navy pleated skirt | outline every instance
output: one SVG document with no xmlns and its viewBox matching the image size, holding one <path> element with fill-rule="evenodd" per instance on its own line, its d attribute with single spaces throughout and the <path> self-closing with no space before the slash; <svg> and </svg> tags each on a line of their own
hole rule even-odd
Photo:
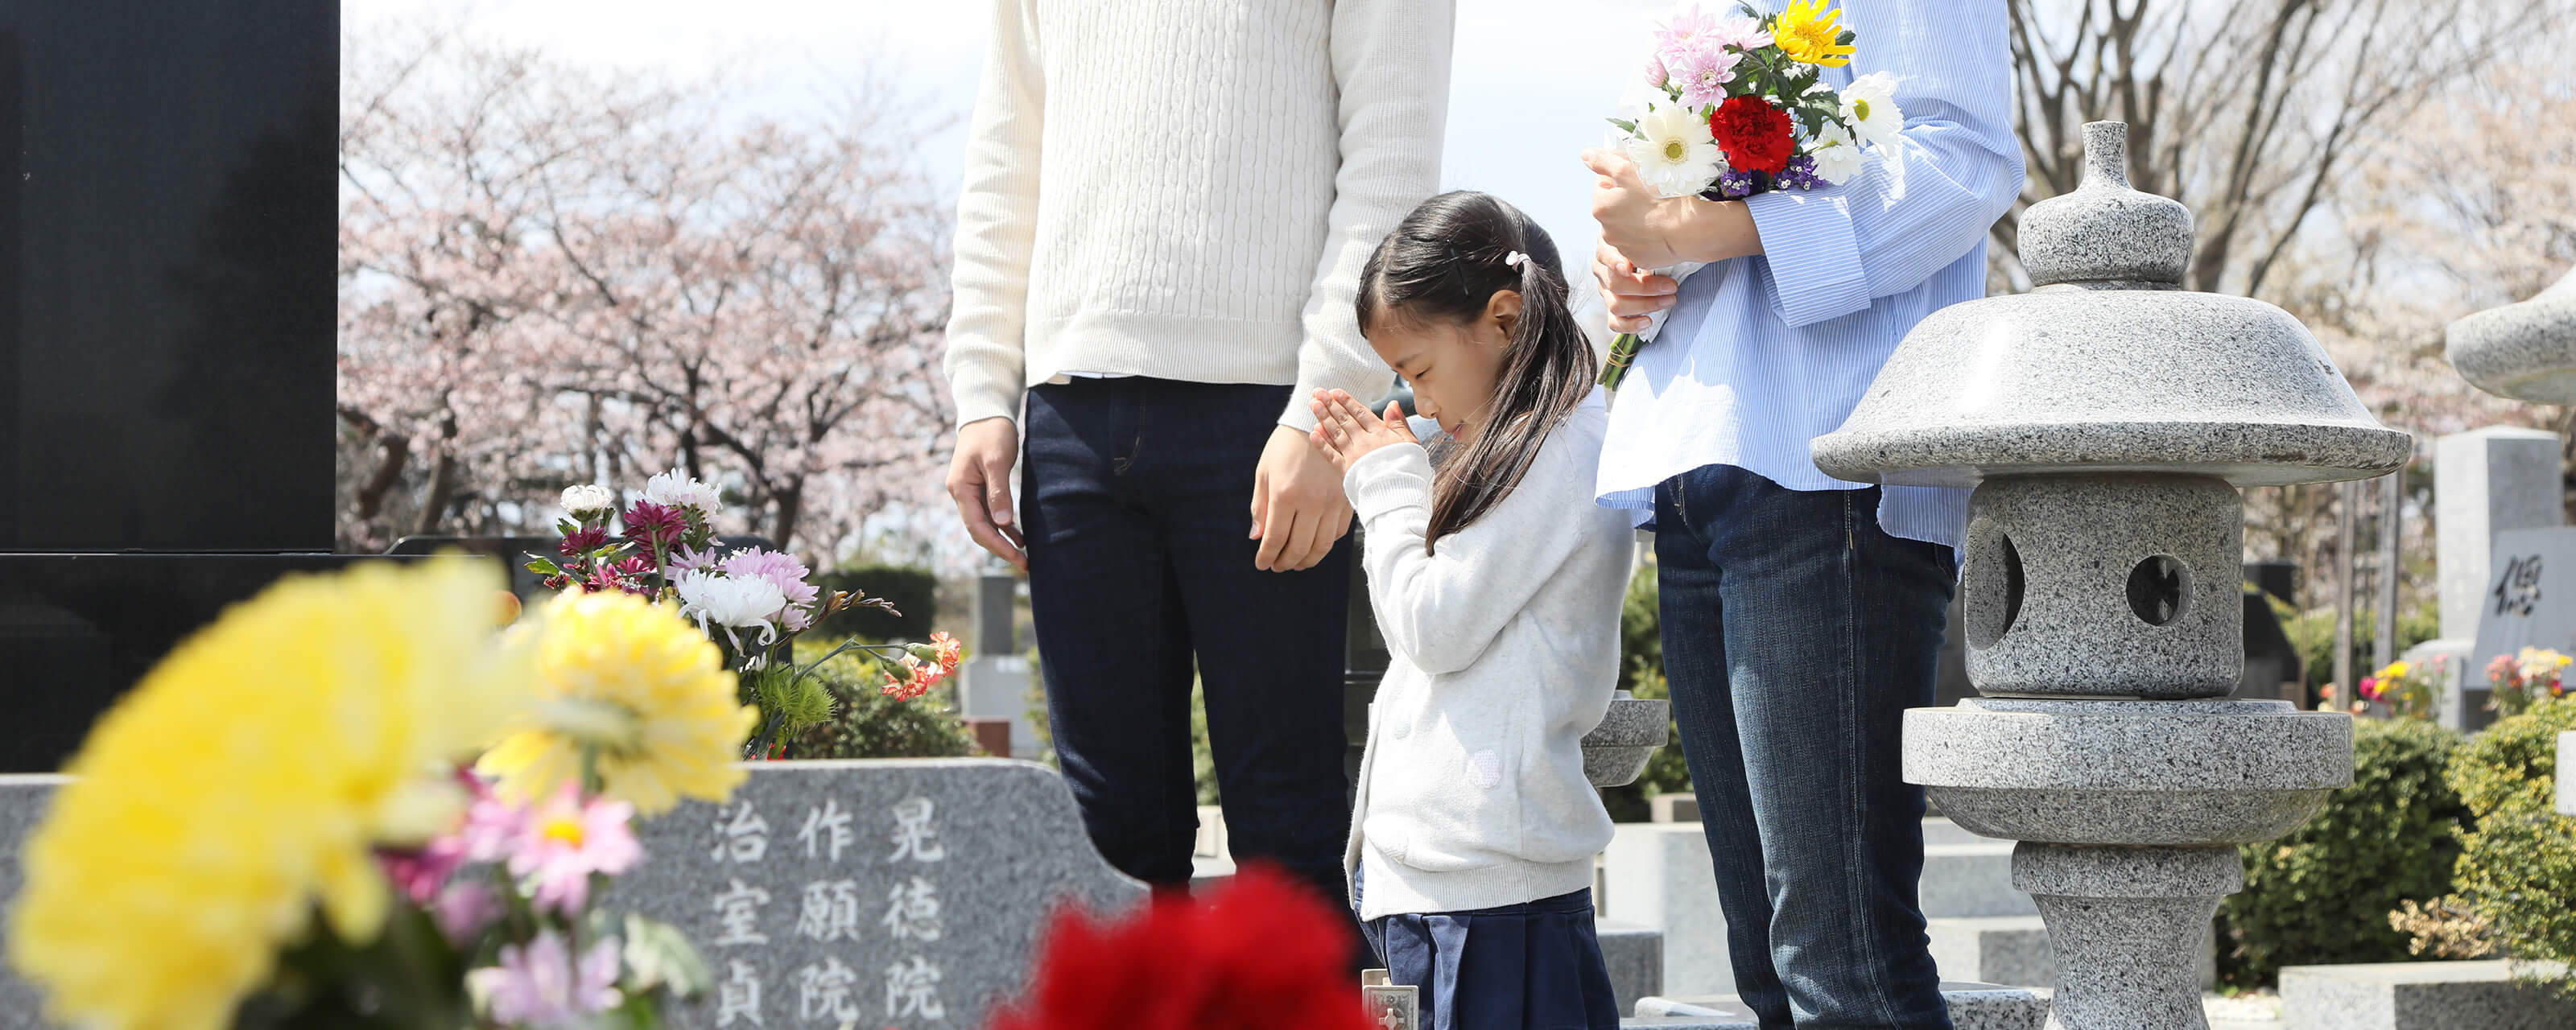
<svg viewBox="0 0 2576 1030">
<path fill-rule="evenodd" d="M 1597 937 L 1590 891 L 1582 890 L 1531 902 L 1470 911 L 1386 916 L 1363 924 L 1370 943 L 1385 961 L 1391 983 L 1419 986 L 1421 1025 L 1432 1030 L 1618 1030 L 1620 1013 Z M 1363 889 L 1354 876 L 1354 900 Z"/>
</svg>

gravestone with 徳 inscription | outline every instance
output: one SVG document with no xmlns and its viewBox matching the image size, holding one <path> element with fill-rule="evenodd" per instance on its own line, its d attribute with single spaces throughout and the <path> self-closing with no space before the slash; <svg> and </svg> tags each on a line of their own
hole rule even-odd
<svg viewBox="0 0 2576 1030">
<path fill-rule="evenodd" d="M 646 861 L 614 883 L 603 903 L 609 912 L 639 912 L 679 927 L 704 958 L 714 986 L 700 1002 L 673 1006 L 666 1022 L 674 1028 L 974 1028 L 1020 993 L 1050 918 L 1065 904 L 1108 915 L 1143 903 L 1146 888 L 1111 869 L 1089 843 L 1068 790 L 1056 773 L 1031 763 L 986 758 L 760 763 L 727 804 L 687 803 L 640 826 Z M 0 931 L 20 885 L 19 849 L 63 779 L 55 776 L 0 776 Z M 0 964 L 0 1030 L 39 1030 L 40 998 L 34 987 Z"/>
<path fill-rule="evenodd" d="M 669 922 L 684 932 L 705 958 L 714 986 L 704 1003 L 672 1012 L 671 1026 L 686 1028 L 884 1027 L 888 1028 L 977 1027 L 1020 990 L 1049 919 L 1064 904 L 1108 914 L 1142 903 L 1145 887 L 1112 870 L 1090 845 L 1066 785 L 1054 772 L 1032 763 L 978 759 L 760 763 L 727 805 L 688 803 L 643 825 L 647 862 L 617 882 L 610 904 Z"/>
<path fill-rule="evenodd" d="M 2465 729 L 2478 729 L 2492 721 L 2493 713 L 2487 710 L 2486 665 L 2498 655 L 2513 655 L 2526 646 L 2576 654 L 2576 526 L 2505 531 L 2496 535 L 2487 585 L 2481 597 L 2474 647 L 2469 651 L 2463 675 L 2466 687 L 2458 704 Z"/>
</svg>

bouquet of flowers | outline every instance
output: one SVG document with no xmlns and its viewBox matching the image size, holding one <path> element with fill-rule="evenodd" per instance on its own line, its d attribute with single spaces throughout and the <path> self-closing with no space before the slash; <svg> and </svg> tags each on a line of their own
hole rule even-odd
<svg viewBox="0 0 2576 1030">
<path fill-rule="evenodd" d="M 2434 706 L 2441 691 L 2440 680 L 2446 665 L 2446 659 L 2436 657 L 2426 661 L 2422 670 L 2406 660 L 2394 662 L 2358 682 L 2357 692 L 2361 700 L 2385 708 L 2391 716 L 2399 718 L 2430 719 L 2435 715 Z"/>
<path fill-rule="evenodd" d="M 532 555 L 525 568 L 542 576 L 548 589 L 634 594 L 658 600 L 671 599 L 722 650 L 726 667 L 738 671 L 744 699 L 761 711 L 761 729 L 746 749 L 747 758 L 784 758 L 785 740 L 831 716 L 832 696 L 809 678 L 824 662 L 846 651 L 863 651 L 891 669 L 881 692 L 904 700 L 918 697 L 954 672 L 962 657 L 962 645 L 945 632 L 935 632 L 928 643 L 874 644 L 848 640 L 814 661 L 798 666 L 793 649 L 796 638 L 825 617 L 860 606 L 900 614 L 888 600 L 842 591 L 824 592 L 809 580 L 810 570 L 793 555 L 756 547 L 727 551 L 715 546 L 710 519 L 721 503 L 716 488 L 674 470 L 651 476 L 639 498 L 620 511 L 615 493 L 598 483 L 566 487 L 559 501 L 569 514 L 557 527 L 561 535 L 555 557 Z"/>
<path fill-rule="evenodd" d="M 754 719 L 705 636 L 666 607 L 620 593 L 557 597 L 532 623 L 496 631 L 492 600 L 504 584 L 488 563 L 457 559 L 290 578 L 238 606 L 172 652 L 90 733 L 24 853 L 25 886 L 12 905 L 8 958 L 44 993 L 49 1022 L 111 1029 L 332 1026 L 436 1030 L 658 1025 L 666 1003 L 700 993 L 709 981 L 691 946 L 674 927 L 601 907 L 608 883 L 644 858 L 632 825 L 689 797 L 721 803 L 747 775 L 735 760 Z"/>
<path fill-rule="evenodd" d="M 2519 714 L 2536 701 L 2565 696 L 2564 670 L 2576 659 L 2551 649 L 2524 647 L 2515 656 L 2498 655 L 2489 663 L 2487 671 L 2492 691 L 2488 707 L 2504 716 Z"/>
<path fill-rule="evenodd" d="M 1611 144 L 1631 158 L 1642 181 L 1666 198 L 1694 196 L 1729 201 L 1780 189 L 1810 190 L 1843 183 L 1860 171 L 1865 147 L 1885 146 L 1903 127 L 1904 117 L 1894 98 L 1895 80 L 1884 73 L 1865 74 L 1838 90 L 1823 81 L 1823 70 L 1848 65 L 1856 35 L 1838 24 L 1840 12 L 1826 6 L 1832 0 L 1793 0 L 1779 14 L 1764 14 L 1744 3 L 1735 17 L 1709 14 L 1694 0 L 1685 0 L 1656 28 L 1653 48 L 1644 63 L 1641 86 L 1612 124 L 1618 131 Z M 1638 349 L 1663 324 L 1660 317 L 1642 334 L 1618 335 L 1599 382 L 1615 390 Z M 1678 280 L 1697 270 L 1697 263 L 1656 270 Z"/>
</svg>

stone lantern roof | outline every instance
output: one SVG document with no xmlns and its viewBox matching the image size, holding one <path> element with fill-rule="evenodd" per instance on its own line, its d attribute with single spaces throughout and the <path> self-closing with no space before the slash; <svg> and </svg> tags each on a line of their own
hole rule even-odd
<svg viewBox="0 0 2576 1030">
<path fill-rule="evenodd" d="M 2178 202 L 2129 188 L 2123 123 L 2098 121 L 2085 126 L 2087 165 L 2078 190 L 2031 206 L 2021 223 L 2021 256 L 2037 287 L 2030 293 L 1968 301 L 1933 313 L 1910 333 L 1846 423 L 1812 444 L 1817 466 L 1839 479 L 1904 485 L 1969 486 L 1993 475 L 2138 472 L 2215 476 L 2239 487 L 2368 478 L 2403 465 L 2414 449 L 2411 434 L 2384 428 L 2368 413 L 2313 337 L 2288 312 L 2256 299 L 2184 290 L 2181 285 L 2192 242 L 2191 214 Z"/>
<path fill-rule="evenodd" d="M 2446 356 L 2463 377 L 2482 390 L 2499 396 L 2539 403 L 2563 405 L 2576 404 L 2576 269 L 2527 301 L 2472 314 L 2451 323 L 2446 329 Z"/>
</svg>

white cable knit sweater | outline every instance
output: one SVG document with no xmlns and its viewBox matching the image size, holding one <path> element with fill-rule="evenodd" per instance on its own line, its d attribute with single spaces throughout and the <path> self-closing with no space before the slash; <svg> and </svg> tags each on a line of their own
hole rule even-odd
<svg viewBox="0 0 2576 1030">
<path fill-rule="evenodd" d="M 1390 653 L 1390 666 L 1373 703 L 1345 868 L 1365 866 L 1360 917 L 1470 910 L 1528 902 L 1589 887 L 1593 856 L 1611 840 L 1612 824 L 1584 772 L 1580 741 L 1606 713 L 1618 676 L 1620 611 L 1635 542 L 1625 512 L 1596 505 L 1591 494 L 1608 417 L 1599 391 L 1549 435 L 1518 486 L 1484 515 L 1425 552 L 1433 472 L 1422 447 L 1397 444 L 1370 453 L 1349 468 L 1344 485 L 1365 527 L 1364 560 L 1371 603 Z"/>
<path fill-rule="evenodd" d="M 1453 0 L 994 0 L 995 26 L 969 134 L 954 254 L 953 304 L 946 365 L 961 423 L 1019 415 L 1024 389 L 1064 372 L 1140 375 L 1199 382 L 1296 384 L 1280 422 L 1308 430 L 1312 390 L 1339 387 L 1365 399 L 1383 393 L 1390 376 L 1359 334 L 1351 310 L 1358 273 L 1384 233 L 1436 188 L 1450 66 Z"/>
</svg>

